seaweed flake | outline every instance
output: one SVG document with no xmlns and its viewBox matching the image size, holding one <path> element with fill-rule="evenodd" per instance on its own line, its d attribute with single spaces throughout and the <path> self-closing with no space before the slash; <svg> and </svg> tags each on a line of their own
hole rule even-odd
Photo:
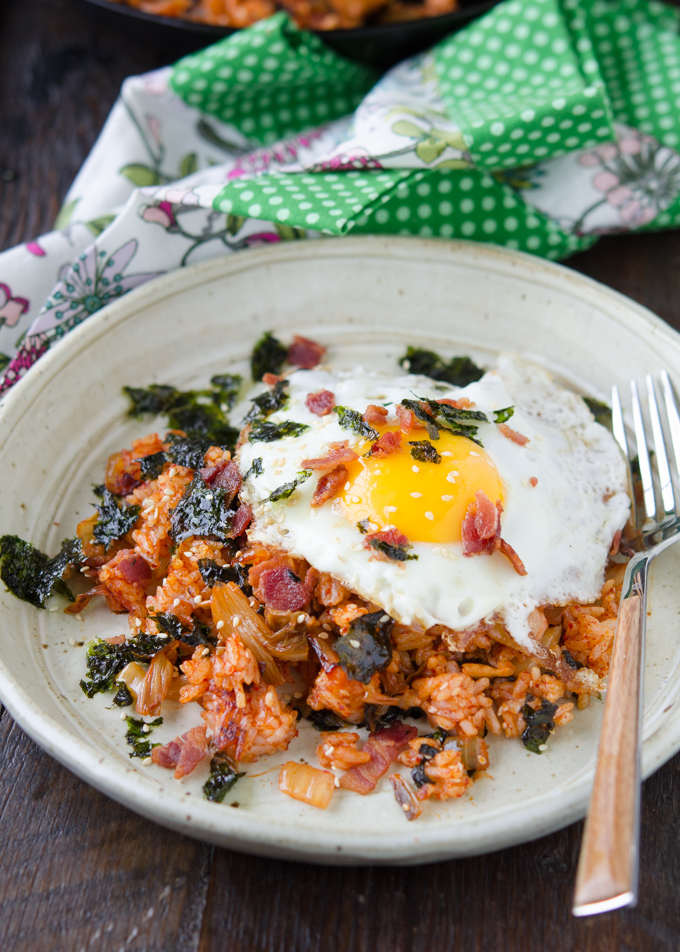
<svg viewBox="0 0 680 952">
<path fill-rule="evenodd" d="M 506 423 L 514 414 L 514 406 L 510 406 L 494 412 L 494 423 L 499 424 Z"/>
<path fill-rule="evenodd" d="M 241 589 L 247 581 L 248 575 L 248 571 L 246 567 L 238 563 L 220 566 L 216 561 L 204 558 L 205 559 L 199 559 L 197 564 L 203 580 L 206 585 L 211 588 L 216 584 L 225 584 L 229 582 L 235 582 Z"/>
<path fill-rule="evenodd" d="M 162 472 L 165 464 L 168 460 L 168 455 L 163 451 L 162 451 L 143 457 L 136 459 L 140 466 L 141 473 L 145 481 L 157 479 Z"/>
<path fill-rule="evenodd" d="M 268 331 L 263 334 L 254 347 L 251 359 L 251 371 L 253 380 L 260 381 L 265 373 L 279 374 L 287 358 L 287 348 Z"/>
<path fill-rule="evenodd" d="M 132 694 L 126 683 L 121 683 L 121 684 L 113 699 L 112 703 L 118 707 L 124 707 L 129 706 L 135 701 Z"/>
<path fill-rule="evenodd" d="M 221 803 L 226 795 L 240 778 L 246 775 L 245 772 L 238 772 L 235 762 L 224 752 L 217 752 L 213 756 L 210 767 L 210 776 L 202 788 L 204 798 L 214 802 Z"/>
<path fill-rule="evenodd" d="M 158 717 L 151 721 L 146 722 L 142 719 L 138 719 L 127 715 L 126 720 L 128 729 L 125 736 L 126 742 L 133 748 L 129 755 L 130 756 L 144 759 L 150 755 L 152 748 L 160 746 L 160 743 L 151 743 L 149 736 L 150 731 L 163 723 L 163 717 Z M 147 728 L 146 732 L 143 727 Z"/>
<path fill-rule="evenodd" d="M 282 485 L 273 491 L 269 496 L 265 498 L 264 502 L 273 502 L 288 499 L 299 485 L 300 485 L 312 476 L 312 470 L 304 470 L 299 472 L 297 478 Z"/>
<path fill-rule="evenodd" d="M 167 453 L 168 458 L 175 464 L 195 470 L 203 468 L 205 454 L 214 444 L 211 440 L 202 438 L 189 438 L 181 437 L 176 434 L 168 434 L 168 440 L 170 444 Z"/>
<path fill-rule="evenodd" d="M 410 410 L 426 429 L 431 440 L 438 440 L 440 426 L 432 415 L 425 409 L 420 400 L 403 399 L 400 404 Z"/>
<path fill-rule="evenodd" d="M 379 433 L 363 420 L 362 414 L 355 410 L 344 406 L 334 406 L 333 411 L 337 415 L 340 426 L 353 432 L 359 436 L 370 441 L 376 441 L 379 437 Z"/>
<path fill-rule="evenodd" d="M 392 649 L 390 636 L 394 620 L 381 610 L 358 617 L 352 621 L 347 635 L 336 640 L 333 646 L 339 658 L 339 665 L 349 678 L 367 684 L 375 672 L 384 669 L 390 662 L 392 655 Z"/>
<path fill-rule="evenodd" d="M 211 385 L 214 389 L 213 396 L 213 402 L 216 404 L 224 411 L 231 409 L 237 401 L 241 386 L 243 382 L 243 378 L 237 374 L 219 374 L 213 376 L 210 381 Z"/>
<path fill-rule="evenodd" d="M 129 416 L 140 419 L 146 414 L 163 415 L 169 411 L 177 400 L 180 393 L 175 387 L 165 385 L 153 384 L 146 388 L 137 388 L 126 386 L 122 388 L 130 400 L 132 405 L 128 412 Z"/>
<path fill-rule="evenodd" d="M 172 638 L 192 647 L 196 647 L 200 645 L 216 645 L 216 639 L 212 634 L 210 626 L 193 618 L 193 627 L 185 626 L 175 614 L 169 613 L 158 613 L 152 616 L 159 632 L 163 632 Z"/>
<path fill-rule="evenodd" d="M 272 442 L 290 436 L 296 437 L 308 429 L 308 425 L 292 421 L 284 421 L 279 424 L 259 420 L 253 423 L 249 435 L 250 442 Z"/>
<path fill-rule="evenodd" d="M 273 388 L 268 389 L 250 401 L 253 405 L 245 419 L 247 423 L 259 418 L 265 418 L 269 416 L 273 413 L 286 407 L 288 403 L 289 397 L 287 390 L 289 383 L 288 380 L 277 381 Z"/>
<path fill-rule="evenodd" d="M 612 410 L 608 405 L 598 400 L 588 397 L 584 397 L 583 399 L 596 421 L 610 430 L 612 426 Z"/>
<path fill-rule="evenodd" d="M 410 453 L 413 459 L 423 462 L 431 462 L 437 464 L 441 463 L 442 458 L 431 442 L 426 440 L 422 441 L 409 441 L 408 445 L 411 447 Z"/>
<path fill-rule="evenodd" d="M 111 491 L 105 490 L 103 496 L 101 505 L 95 507 L 99 514 L 93 529 L 93 535 L 96 541 L 107 549 L 116 541 L 124 536 L 133 528 L 139 517 L 141 510 L 140 506 L 120 506 Z"/>
<path fill-rule="evenodd" d="M 0 536 L 0 577 L 13 595 L 39 608 L 44 608 L 46 599 L 53 593 L 61 594 L 70 601 L 74 601 L 74 596 L 63 577 L 64 571 L 70 566 L 79 564 L 83 557 L 82 545 L 80 539 L 64 540 L 59 553 L 51 559 L 29 542 L 25 541 L 14 535 Z"/>
<path fill-rule="evenodd" d="M 147 662 L 160 650 L 168 645 L 167 639 L 151 635 L 143 634 L 119 644 L 111 644 L 98 638 L 88 645 L 86 656 L 86 678 L 80 681 L 80 687 L 89 699 L 96 694 L 108 691 L 114 688 L 117 675 L 132 661 Z"/>
<path fill-rule="evenodd" d="M 392 544 L 377 536 L 366 541 L 374 549 L 393 561 L 405 561 L 418 560 L 418 554 L 409 554 L 410 545 L 404 544 Z"/>
<path fill-rule="evenodd" d="M 345 725 L 341 718 L 334 712 L 328 709 L 314 710 L 312 709 L 306 717 L 312 724 L 315 730 L 322 732 L 327 731 L 337 731 L 345 727 Z"/>
<path fill-rule="evenodd" d="M 243 477 L 243 481 L 247 480 L 251 476 L 258 476 L 262 474 L 264 469 L 263 464 L 263 458 L 255 458 L 252 463 L 250 467 Z"/>
<path fill-rule="evenodd" d="M 463 387 L 480 379 L 485 372 L 466 356 L 453 357 L 447 362 L 433 351 L 409 346 L 406 353 L 399 361 L 401 367 L 411 373 L 427 376 L 432 379 L 446 382 L 456 386 Z"/>
<path fill-rule="evenodd" d="M 521 737 L 524 746 L 530 751 L 538 754 L 543 753 L 541 749 L 547 742 L 550 735 L 555 729 L 554 715 L 558 706 L 543 699 L 540 708 L 536 710 L 525 704 L 522 710 L 527 726 Z"/>
<path fill-rule="evenodd" d="M 221 540 L 230 539 L 235 512 L 228 507 L 228 490 L 208 486 L 199 474 L 194 476 L 186 491 L 176 506 L 170 510 L 170 519 L 171 523 L 170 534 L 176 545 L 193 535 L 214 537 Z"/>
</svg>

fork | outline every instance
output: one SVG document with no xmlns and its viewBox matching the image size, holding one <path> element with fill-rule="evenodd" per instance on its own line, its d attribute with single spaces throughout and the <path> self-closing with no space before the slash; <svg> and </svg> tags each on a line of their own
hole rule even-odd
<svg viewBox="0 0 680 952">
<path fill-rule="evenodd" d="M 637 533 L 633 547 L 635 551 L 626 568 L 619 607 L 595 777 L 579 860 L 573 910 L 575 916 L 592 915 L 636 904 L 638 891 L 641 768 L 640 759 L 642 717 L 643 673 L 648 568 L 652 559 L 680 537 L 680 519 L 678 515 L 670 463 L 653 378 L 648 374 L 646 381 L 649 415 L 654 444 L 654 474 L 649 452 L 641 403 L 636 382 L 631 382 L 633 420 L 645 519 L 639 527 L 633 501 L 632 516 Z M 680 416 L 668 373 L 661 371 L 661 384 L 675 463 L 676 479 L 680 463 Z M 630 458 L 618 388 L 614 386 L 612 394 L 612 418 L 614 435 L 628 462 L 630 475 Z M 660 496 L 662 516 L 657 508 L 657 486 Z"/>
</svg>

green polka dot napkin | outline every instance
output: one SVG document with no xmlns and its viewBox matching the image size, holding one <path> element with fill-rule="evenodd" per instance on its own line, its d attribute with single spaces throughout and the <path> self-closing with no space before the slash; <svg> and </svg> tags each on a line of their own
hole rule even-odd
<svg viewBox="0 0 680 952">
<path fill-rule="evenodd" d="M 504 0 L 488 14 L 425 53 L 401 63 L 382 77 L 335 54 L 317 37 L 299 30 L 280 13 L 168 68 L 127 80 L 102 134 L 70 190 L 53 232 L 0 256 L 0 393 L 21 377 L 49 347 L 107 303 L 157 275 L 215 256 L 277 241 L 347 234 L 394 234 L 487 241 L 557 259 L 591 245 L 600 233 L 657 229 L 680 226 L 680 10 L 651 0 Z"/>
</svg>

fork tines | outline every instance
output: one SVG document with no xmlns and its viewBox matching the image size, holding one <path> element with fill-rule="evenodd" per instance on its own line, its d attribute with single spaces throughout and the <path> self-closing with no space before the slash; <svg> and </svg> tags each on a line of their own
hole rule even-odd
<svg viewBox="0 0 680 952">
<path fill-rule="evenodd" d="M 657 521 L 657 504 L 653 468 L 655 469 L 664 517 L 674 516 L 676 509 L 675 492 L 654 379 L 651 375 L 646 375 L 646 384 L 648 411 L 654 447 L 653 458 L 649 450 L 641 401 L 636 380 L 630 382 L 633 420 L 639 475 L 642 491 L 642 499 L 646 521 Z M 680 466 L 680 415 L 675 395 L 668 373 L 662 370 L 660 375 L 668 429 L 673 447 L 676 475 Z M 632 486 L 631 458 L 628 445 L 621 401 L 618 386 L 612 388 L 612 411 L 613 433 L 628 462 Z"/>
</svg>

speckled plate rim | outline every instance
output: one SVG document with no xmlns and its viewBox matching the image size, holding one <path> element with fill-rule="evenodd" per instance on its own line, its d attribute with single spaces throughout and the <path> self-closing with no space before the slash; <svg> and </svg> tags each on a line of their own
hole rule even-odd
<svg viewBox="0 0 680 952">
<path fill-rule="evenodd" d="M 562 788 L 558 810 L 550 798 L 528 798 L 522 821 L 508 828 L 504 811 L 496 811 L 483 839 L 451 841 L 445 830 L 435 826 L 419 831 L 414 824 L 405 824 L 403 834 L 386 842 L 379 829 L 356 836 L 348 829 L 340 838 L 317 831 L 283 829 L 275 816 L 261 817 L 256 824 L 236 811 L 215 811 L 215 804 L 197 802 L 178 812 L 176 800 L 162 787 L 133 770 L 123 769 L 74 732 L 60 725 L 16 679 L 0 657 L 0 697 L 12 716 L 38 745 L 87 782 L 132 810 L 186 835 L 255 854 L 311 860 L 324 863 L 421 863 L 458 856 L 479 854 L 534 839 L 583 817 L 592 777 L 584 775 Z M 218 259 L 171 273 L 145 285 L 100 311 L 44 356 L 30 374 L 0 401 L 0 452 L 9 428 L 17 425 L 48 384 L 114 324 L 138 317 L 146 307 L 206 282 L 229 279 L 230 275 L 266 264 L 270 266 L 293 259 L 313 262 L 320 258 L 417 259 L 444 263 L 452 260 L 482 271 L 519 275 L 546 288 L 566 289 L 571 296 L 595 305 L 635 333 L 656 339 L 656 348 L 669 367 L 680 370 L 680 336 L 654 314 L 620 294 L 566 268 L 520 253 L 471 242 L 389 238 L 342 238 L 316 242 L 292 243 Z M 680 707 L 675 696 L 665 719 L 646 726 L 643 759 L 644 775 L 648 776 L 680 749 Z M 35 611 L 29 606 L 21 605 L 19 611 Z"/>
</svg>

